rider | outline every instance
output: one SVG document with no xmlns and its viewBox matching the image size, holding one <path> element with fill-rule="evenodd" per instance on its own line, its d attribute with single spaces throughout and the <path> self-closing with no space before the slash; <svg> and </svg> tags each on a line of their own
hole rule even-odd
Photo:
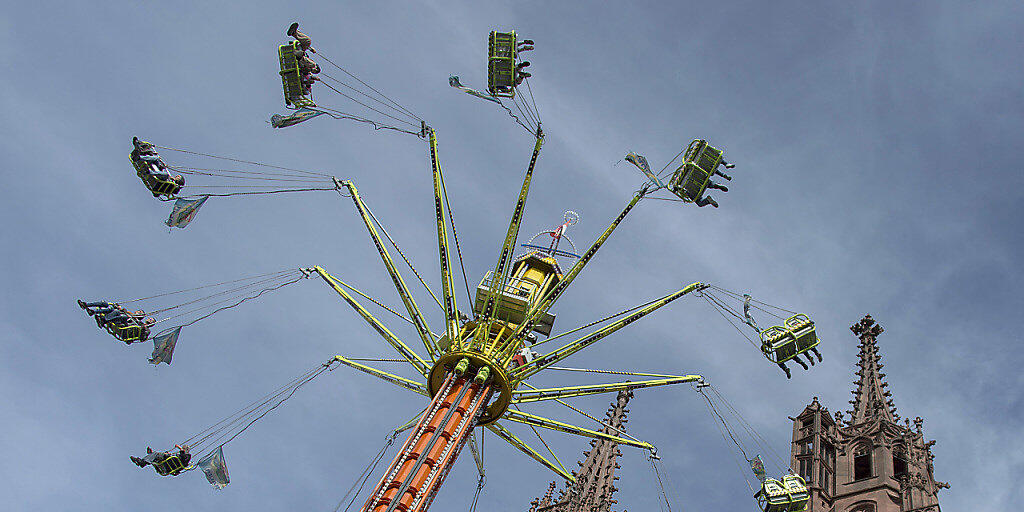
<svg viewBox="0 0 1024 512">
<path fill-rule="evenodd" d="M 168 452 L 156 452 L 147 446 L 147 455 L 141 458 L 133 456 L 130 457 L 131 461 L 143 469 L 148 465 L 152 465 L 158 474 L 162 476 L 177 476 L 183 468 L 187 467 L 191 457 L 188 445 L 174 445 L 179 450 L 175 455 Z M 171 466 L 171 459 L 176 457 L 181 465 Z"/>
<path fill-rule="evenodd" d="M 141 141 L 136 137 L 133 137 L 133 142 L 134 148 L 130 155 L 133 161 L 143 161 L 147 163 L 148 174 L 157 179 L 168 181 L 173 181 L 180 186 L 185 186 L 185 181 L 182 175 L 176 175 L 172 178 L 167 170 L 167 166 L 162 160 L 151 144 L 147 142 Z"/>
<path fill-rule="evenodd" d="M 298 22 L 291 24 L 286 34 L 293 37 L 299 42 L 301 53 L 296 55 L 301 73 L 301 79 L 305 90 L 307 91 L 317 79 L 314 75 L 321 72 L 320 66 L 306 55 L 306 51 L 316 54 L 316 50 L 311 46 L 311 38 L 307 35 L 298 31 Z"/>
</svg>

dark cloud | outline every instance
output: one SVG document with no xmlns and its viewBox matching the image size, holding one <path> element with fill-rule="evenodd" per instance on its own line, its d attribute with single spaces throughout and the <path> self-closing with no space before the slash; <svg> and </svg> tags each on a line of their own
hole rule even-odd
<svg viewBox="0 0 1024 512">
<path fill-rule="evenodd" d="M 345 369 L 326 374 L 225 448 L 233 483 L 216 494 L 200 478 L 160 479 L 131 465 L 127 456 L 182 439 L 332 355 L 389 356 L 370 329 L 318 282 L 307 281 L 184 330 L 171 367 L 146 365 L 147 348 L 126 347 L 95 330 L 73 302 L 76 298 L 133 297 L 285 268 L 319 264 L 391 304 L 400 304 L 348 200 L 331 195 L 211 200 L 191 227 L 166 233 L 166 208 L 142 191 L 126 160 L 133 134 L 171 146 L 315 170 L 351 179 L 435 290 L 437 272 L 426 147 L 412 137 L 322 118 L 278 132 L 264 121 L 282 109 L 274 53 L 290 20 L 300 19 L 319 49 L 414 110 L 436 127 L 471 284 L 491 267 L 533 142 L 498 109 L 448 89 L 448 73 L 481 87 L 486 32 L 511 26 L 535 40 L 532 83 L 548 134 L 523 230 L 528 235 L 555 224 L 568 207 L 583 215 L 570 235 L 584 246 L 612 219 L 640 183 L 640 173 L 619 161 L 629 149 L 646 155 L 656 169 L 694 137 L 708 137 L 739 165 L 719 211 L 646 200 L 626 222 L 557 308 L 559 331 L 701 279 L 809 312 L 819 321 L 825 363 L 788 381 L 705 304 L 689 297 L 572 359 L 573 366 L 703 373 L 782 454 L 788 451 L 791 416 L 817 395 L 832 410 L 845 410 L 857 347 L 847 327 L 868 312 L 887 327 L 880 343 L 897 405 L 906 416 L 923 416 L 935 447 L 937 477 L 954 485 L 940 497 L 947 508 L 1005 509 L 1022 497 L 1010 478 L 1024 465 L 1024 454 L 1007 449 L 1007 433 L 1020 430 L 1019 334 L 1010 323 L 1020 309 L 1021 209 L 1021 6 L 1017 3 L 841 6 L 752 2 L 715 6 L 645 4 L 633 7 L 529 4 L 486 10 L 471 4 L 326 4 L 307 7 L 103 4 L 47 8 L 33 3 L 15 5 L 2 25 L 0 105 L 6 116 L 0 148 L 4 177 L 3 284 L 0 389 L 6 390 L 0 446 L 11 463 L 0 466 L 12 508 L 135 509 L 330 509 L 382 443 L 386 432 L 418 410 L 420 398 Z M 636 393 L 630 431 L 659 445 L 676 502 L 691 509 L 749 507 L 744 475 L 694 392 L 662 389 Z M 524 510 L 554 476 L 489 435 L 486 447 L 490 479 L 482 499 L 490 509 Z M 619 508 L 652 509 L 657 499 L 644 455 L 625 449 Z M 467 507 L 475 481 L 471 463 L 461 462 L 434 507 Z M 572 464 L 587 442 L 554 434 L 547 436 L 563 461 Z M 439 324 L 431 298 L 407 275 L 420 306 Z M 600 414 L 608 399 L 588 398 L 580 407 Z M 558 418 L 585 421 L 568 411 L 539 409 Z M 403 339 L 416 340 L 408 326 L 390 322 Z"/>
</svg>

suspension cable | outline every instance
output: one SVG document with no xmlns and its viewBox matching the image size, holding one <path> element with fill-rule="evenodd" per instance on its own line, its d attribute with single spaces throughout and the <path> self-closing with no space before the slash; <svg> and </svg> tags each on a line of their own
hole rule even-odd
<svg viewBox="0 0 1024 512">
<path fill-rule="evenodd" d="M 698 292 L 698 296 L 702 298 L 716 311 L 731 325 L 745 338 L 751 345 L 755 347 L 760 349 L 760 345 L 759 345 L 749 338 L 739 327 L 734 324 L 732 320 L 721 311 L 712 301 L 707 298 L 707 294 Z"/>
<path fill-rule="evenodd" d="M 661 298 L 658 298 L 622 311 L 595 321 L 589 323 L 568 331 L 535 343 L 531 346 L 537 346 L 543 344 L 579 331 L 618 317 L 622 316 L 657 302 Z"/>
<path fill-rule="evenodd" d="M 413 135 L 420 137 L 422 133 L 412 131 L 405 129 L 392 126 L 376 121 L 372 120 L 336 109 L 318 105 L 315 110 L 323 111 L 328 115 L 335 119 L 347 119 L 372 125 L 376 131 L 384 129 L 396 131 Z"/>
<path fill-rule="evenodd" d="M 262 284 L 292 277 L 300 271 L 293 269 L 279 275 L 263 279 L 234 288 L 226 290 L 202 297 L 172 306 L 155 310 L 149 312 L 150 314 L 161 313 L 217 297 L 241 291 Z"/>
<path fill-rule="evenodd" d="M 188 289 L 173 291 L 150 296 L 121 301 L 115 303 L 124 304 L 151 299 L 203 289 L 212 287 L 221 286 L 225 284 L 230 284 L 253 279 L 265 277 L 273 275 L 284 274 L 297 271 L 294 269 L 285 269 L 285 270 L 245 277 L 233 280 L 190 288 Z"/>
<path fill-rule="evenodd" d="M 211 197 L 228 197 L 250 195 L 256 195 L 273 194 L 297 192 L 318 191 L 332 191 L 336 189 L 332 187 L 333 188 L 309 188 L 287 189 L 264 191 L 250 191 L 242 192 L 220 193 L 206 193 L 176 196 L 184 199 L 202 197 L 206 196 Z M 198 187 L 194 187 L 190 186 L 190 188 L 200 188 Z"/>
<path fill-rule="evenodd" d="M 322 73 L 322 75 L 339 84 L 351 90 L 356 93 L 361 95 L 384 106 L 384 107 L 389 108 L 403 115 L 410 115 L 410 114 L 392 105 L 382 101 L 378 98 L 372 96 L 354 87 L 335 77 Z M 418 120 L 420 119 L 413 116 L 411 116 Z"/>
<path fill-rule="evenodd" d="M 316 53 L 316 55 L 351 77 L 360 83 L 387 100 L 400 109 L 409 115 L 423 122 L 423 120 L 407 109 L 399 104 L 394 100 L 385 95 L 356 76 L 340 66 L 321 53 Z"/>
<path fill-rule="evenodd" d="M 221 311 L 235 307 L 246 301 L 260 297 L 266 292 L 273 291 L 306 278 L 304 275 L 276 286 L 265 288 L 255 295 L 244 297 L 231 305 L 218 308 L 211 312 L 182 325 L 180 327 L 188 326 L 207 318 Z M 167 317 L 156 321 L 156 323 L 171 319 L 176 318 L 211 307 L 215 305 L 234 300 L 234 298 L 230 298 L 216 302 L 212 304 Z"/>
<path fill-rule="evenodd" d="M 189 154 L 224 160 L 278 169 L 325 177 L 329 178 L 331 175 L 303 170 L 279 166 L 258 162 L 238 159 L 191 151 L 183 149 L 164 146 L 154 145 L 157 148 Z"/>
<path fill-rule="evenodd" d="M 440 309 L 444 312 L 444 308 L 439 300 L 424 280 L 389 234 L 386 229 L 377 219 L 372 212 L 369 207 L 364 204 L 365 209 L 373 221 L 380 229 L 387 239 L 400 255 L 401 257 L 413 272 L 423 286 L 435 301 Z"/>
<path fill-rule="evenodd" d="M 399 118 L 386 113 L 362 102 L 321 80 L 321 83 L 328 88 L 340 95 L 345 97 L 358 104 L 377 113 L 394 120 L 403 123 L 416 127 L 416 124 L 408 120 Z M 325 77 L 333 81 L 343 83 L 327 74 L 321 74 Z"/>
<path fill-rule="evenodd" d="M 473 300 L 468 281 L 467 273 L 465 267 L 462 253 L 458 238 L 458 233 L 454 222 L 453 213 L 449 203 L 448 195 L 447 195 L 443 173 L 440 175 L 440 180 L 443 196 L 444 194 L 445 205 L 448 212 L 449 220 L 452 227 L 452 231 L 463 276 L 467 294 L 468 304 L 472 304 Z"/>
</svg>

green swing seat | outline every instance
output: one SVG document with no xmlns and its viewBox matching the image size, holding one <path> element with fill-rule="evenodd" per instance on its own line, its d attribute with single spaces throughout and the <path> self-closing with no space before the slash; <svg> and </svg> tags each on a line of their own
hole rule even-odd
<svg viewBox="0 0 1024 512">
<path fill-rule="evenodd" d="M 820 343 L 816 335 L 814 322 L 805 314 L 796 314 L 786 319 L 782 326 L 773 326 L 761 332 L 762 351 L 767 358 L 776 363 L 784 363 L 814 348 Z"/>
<path fill-rule="evenodd" d="M 176 476 L 192 467 L 185 465 L 178 454 L 175 454 L 154 465 L 158 473 L 163 476 Z"/>
<path fill-rule="evenodd" d="M 513 98 L 515 93 L 515 85 L 517 58 L 517 40 L 515 31 L 505 32 L 492 31 L 489 36 L 488 55 L 488 91 L 492 96 Z"/>
<path fill-rule="evenodd" d="M 139 323 L 133 321 L 125 325 L 117 325 L 107 324 L 105 328 L 115 338 L 128 344 L 138 341 L 144 341 L 143 336 L 147 330 Z"/>
<path fill-rule="evenodd" d="M 138 176 L 155 197 L 163 196 L 167 198 L 172 198 L 181 190 L 182 185 L 172 179 L 162 179 L 155 176 L 150 172 L 150 166 L 156 164 L 140 159 L 130 158 L 132 164 L 136 171 Z"/>
<path fill-rule="evenodd" d="M 684 155 L 684 162 L 671 176 L 668 186 L 669 190 L 685 202 L 696 202 L 702 198 L 711 177 L 722 162 L 723 151 L 709 145 L 706 140 L 695 139 L 688 147 Z"/>
<path fill-rule="evenodd" d="M 790 474 L 783 477 L 781 481 L 769 478 L 765 480 L 760 490 L 755 494 L 755 498 L 762 512 L 800 512 L 806 510 L 809 499 L 809 494 L 805 482 L 800 476 Z"/>
<path fill-rule="evenodd" d="M 278 52 L 280 67 L 280 74 L 282 81 L 286 106 L 297 108 L 315 106 L 310 97 L 304 94 L 304 89 L 301 79 L 301 71 L 299 65 L 300 56 L 304 53 L 298 41 L 292 41 L 279 46 Z"/>
</svg>

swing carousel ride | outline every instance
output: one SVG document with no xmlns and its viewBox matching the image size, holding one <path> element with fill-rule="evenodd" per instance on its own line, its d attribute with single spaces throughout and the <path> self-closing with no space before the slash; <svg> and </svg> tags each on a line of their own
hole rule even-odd
<svg viewBox="0 0 1024 512">
<path fill-rule="evenodd" d="M 319 266 L 284 270 L 128 300 L 78 303 L 100 327 L 127 345 L 153 341 L 152 364 L 170 364 L 182 328 L 283 287 L 314 277 L 324 281 L 400 358 L 388 360 L 335 356 L 213 425 L 177 443 L 174 449 L 131 458 L 138 466 L 152 465 L 161 476 L 177 476 L 198 467 L 218 489 L 229 482 L 222 448 L 322 373 L 342 364 L 424 397 L 428 404 L 413 419 L 393 431 L 386 444 L 359 478 L 365 483 L 400 432 L 410 433 L 363 502 L 362 512 L 422 512 L 428 509 L 463 448 L 468 444 L 481 478 L 474 507 L 483 483 L 484 468 L 474 434 L 484 428 L 571 483 L 574 479 L 540 436 L 538 428 L 617 443 L 647 451 L 653 465 L 659 460 L 655 446 L 603 423 L 565 401 L 575 397 L 687 383 L 701 393 L 724 435 L 730 436 L 759 480 L 754 499 L 764 512 L 804 510 L 808 497 L 806 486 L 791 470 L 779 480 L 768 478 L 759 455 L 751 458 L 738 440 L 744 430 L 756 444 L 771 450 L 734 408 L 699 375 L 675 375 L 562 367 L 558 364 L 634 322 L 686 295 L 697 295 L 714 308 L 790 378 L 789 361 L 806 368 L 820 357 L 814 323 L 810 318 L 710 284 L 694 282 L 675 291 L 553 336 L 553 307 L 635 206 L 646 197 L 719 208 L 707 190 L 728 188 L 711 180 L 716 175 L 731 182 L 723 151 L 697 138 L 655 173 L 642 155 L 630 152 L 624 158 L 641 170 L 644 180 L 620 213 L 588 248 L 580 253 L 566 232 L 580 220 L 575 212 L 566 210 L 562 225 L 532 237 L 516 255 L 521 223 L 544 134 L 522 54 L 534 49 L 534 42 L 509 31 L 489 34 L 486 91 L 473 90 L 451 75 L 449 86 L 499 106 L 536 141 L 495 263 L 471 292 L 438 152 L 437 133 L 426 121 L 316 50 L 294 23 L 286 33 L 294 39 L 278 47 L 279 71 L 289 115 L 273 115 L 273 128 L 290 127 L 320 116 L 355 121 L 417 137 L 427 143 L 432 179 L 441 285 L 439 295 L 432 291 L 361 197 L 353 181 L 309 171 L 153 144 L 135 138 L 130 158 L 137 174 L 154 198 L 174 202 L 167 226 L 185 228 L 209 198 L 321 191 L 334 192 L 352 201 L 401 299 L 405 314 L 366 294 Z M 564 387 L 535 387 L 528 380 L 546 369 L 621 376 L 636 380 Z M 443 312 L 443 329 L 432 331 L 391 255 L 391 245 Z M 556 402 L 598 423 L 596 430 L 527 412 L 519 407 L 538 402 Z M 378 319 L 363 300 L 412 325 L 421 347 L 415 350 Z M 515 423 L 529 427 L 547 449 L 550 458 L 522 440 L 509 427 Z M 458 257 L 468 302 L 458 305 L 450 240 Z M 406 363 L 416 378 L 407 378 L 364 363 L 373 361 Z M 750 310 L 779 318 L 779 325 L 761 329 Z M 190 162 L 165 162 L 157 149 L 181 155 Z M 347 99 L 361 114 L 331 106 L 331 101 Z M 311 93 L 318 83 L 333 94 L 324 101 Z M 553 342 L 572 335 L 580 336 L 553 349 Z M 345 497 L 350 507 L 358 495 L 350 491 Z M 742 428 L 733 428 L 726 415 L 739 420 Z M 335 77 L 321 69 L 320 63 L 341 74 Z M 177 323 L 151 334 L 163 322 Z M 654 197 L 661 190 L 673 197 Z M 783 470 L 788 462 L 777 456 Z"/>
</svg>

